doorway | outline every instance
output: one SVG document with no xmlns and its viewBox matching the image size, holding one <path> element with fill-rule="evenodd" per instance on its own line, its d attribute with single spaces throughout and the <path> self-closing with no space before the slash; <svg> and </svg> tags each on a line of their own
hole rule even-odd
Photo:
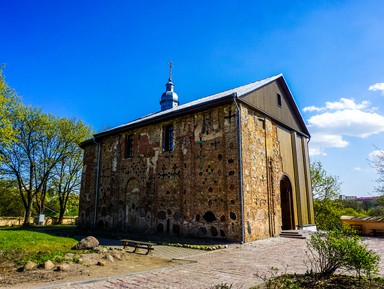
<svg viewBox="0 0 384 289">
<path fill-rule="evenodd" d="M 291 182 L 287 176 L 283 176 L 280 182 L 281 205 L 282 221 L 282 230 L 291 230 L 295 228 L 294 225 L 293 210 L 292 189 Z"/>
</svg>

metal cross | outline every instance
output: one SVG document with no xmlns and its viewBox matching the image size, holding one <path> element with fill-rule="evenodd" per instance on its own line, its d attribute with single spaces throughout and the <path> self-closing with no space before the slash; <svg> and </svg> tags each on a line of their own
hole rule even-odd
<svg viewBox="0 0 384 289">
<path fill-rule="evenodd" d="M 231 123 L 231 119 L 236 116 L 235 112 L 233 115 L 230 107 L 229 109 L 229 115 L 224 117 L 224 118 L 229 120 L 229 123 Z"/>
<path fill-rule="evenodd" d="M 172 70 L 173 66 L 172 61 L 169 61 L 168 66 L 169 64 L 169 80 L 172 80 Z"/>
<path fill-rule="evenodd" d="M 163 178 L 164 181 L 165 176 L 167 176 L 166 172 L 165 174 L 166 167 L 164 164 L 161 169 L 162 170 L 162 174 L 159 173 L 158 176 Z"/>
<path fill-rule="evenodd" d="M 180 174 L 180 171 L 177 172 L 178 167 L 176 166 L 178 165 L 174 164 L 173 169 L 173 173 L 170 175 L 173 176 L 175 178 L 177 175 L 179 178 Z"/>
<path fill-rule="evenodd" d="M 220 141 L 215 140 L 215 141 L 210 144 L 213 145 L 215 150 L 217 149 L 217 145 L 221 144 L 220 143 Z"/>
<path fill-rule="evenodd" d="M 205 139 L 204 141 L 200 135 L 200 140 L 195 142 L 197 143 L 195 144 L 199 144 L 200 146 L 201 149 L 202 147 L 204 142 L 206 142 Z"/>
<path fill-rule="evenodd" d="M 166 155 L 165 158 L 168 159 L 168 162 L 170 165 L 172 158 L 175 156 L 171 155 Z"/>
</svg>

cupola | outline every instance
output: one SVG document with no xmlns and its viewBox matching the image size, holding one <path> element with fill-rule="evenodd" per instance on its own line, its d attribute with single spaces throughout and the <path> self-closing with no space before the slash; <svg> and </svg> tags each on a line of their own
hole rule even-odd
<svg viewBox="0 0 384 289">
<path fill-rule="evenodd" d="M 174 84 L 172 81 L 172 69 L 173 67 L 172 62 L 169 62 L 169 77 L 168 81 L 166 85 L 166 91 L 162 94 L 160 103 L 161 107 L 161 111 L 163 111 L 178 106 L 179 102 L 178 100 L 178 96 L 174 91 Z"/>
</svg>

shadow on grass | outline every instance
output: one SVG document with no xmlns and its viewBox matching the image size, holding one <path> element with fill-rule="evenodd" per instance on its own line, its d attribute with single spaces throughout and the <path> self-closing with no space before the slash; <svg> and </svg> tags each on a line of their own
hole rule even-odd
<svg viewBox="0 0 384 289">
<path fill-rule="evenodd" d="M 47 234 L 55 236 L 72 238 L 78 241 L 87 236 L 95 236 L 103 246 L 117 246 L 121 245 L 120 239 L 129 239 L 150 242 L 158 244 L 181 244 L 192 245 L 213 246 L 233 244 L 237 243 L 223 239 L 214 239 L 200 238 L 192 236 L 185 236 L 165 234 L 147 234 L 113 230 L 88 229 L 80 228 L 74 225 L 60 225 L 38 226 L 30 225 L 28 226 L 6 227 L 0 228 L 0 232 L 3 230 L 32 231 Z"/>
</svg>

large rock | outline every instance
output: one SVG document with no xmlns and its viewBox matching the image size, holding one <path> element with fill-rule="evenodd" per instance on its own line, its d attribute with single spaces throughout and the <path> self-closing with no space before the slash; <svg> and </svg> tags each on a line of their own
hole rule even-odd
<svg viewBox="0 0 384 289">
<path fill-rule="evenodd" d="M 55 266 L 53 262 L 49 260 L 45 262 L 44 262 L 43 266 L 45 270 L 52 270 Z"/>
<path fill-rule="evenodd" d="M 36 268 L 37 268 L 38 264 L 36 264 L 36 263 L 32 261 L 28 261 L 24 266 L 24 268 L 23 266 L 24 271 L 32 270 Z"/>
<path fill-rule="evenodd" d="M 99 246 L 99 242 L 96 238 L 92 236 L 87 236 L 89 237 L 84 238 L 81 240 L 79 242 L 73 249 L 80 250 L 92 249 L 98 246 Z"/>
<path fill-rule="evenodd" d="M 70 271 L 71 269 L 71 268 L 70 264 L 64 263 L 60 264 L 59 264 L 56 269 L 56 271 Z"/>
</svg>

